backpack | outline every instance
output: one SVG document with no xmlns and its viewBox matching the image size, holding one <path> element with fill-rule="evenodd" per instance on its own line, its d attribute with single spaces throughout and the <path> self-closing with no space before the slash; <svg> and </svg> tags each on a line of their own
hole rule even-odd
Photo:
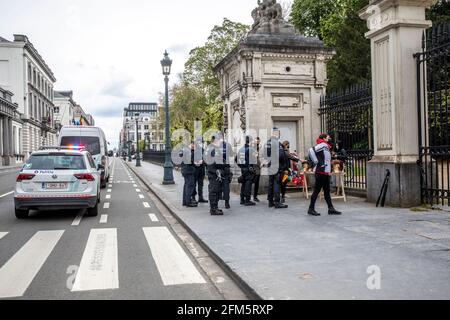
<svg viewBox="0 0 450 320">
<path fill-rule="evenodd" d="M 308 155 L 306 160 L 310 168 L 314 168 L 316 165 L 317 164 L 313 161 L 311 155 L 313 151 L 316 157 L 317 158 L 318 158 L 317 155 L 317 151 L 316 153 L 315 147 L 313 147 L 309 150 Z"/>
</svg>

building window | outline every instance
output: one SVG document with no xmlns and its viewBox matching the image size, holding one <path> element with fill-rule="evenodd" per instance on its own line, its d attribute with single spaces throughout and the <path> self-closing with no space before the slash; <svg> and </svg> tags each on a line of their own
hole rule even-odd
<svg viewBox="0 0 450 320">
<path fill-rule="evenodd" d="M 31 65 L 32 64 L 28 63 L 28 82 L 31 83 L 32 83 L 32 70 Z"/>
<path fill-rule="evenodd" d="M 59 107 L 55 107 L 54 110 L 55 113 L 58 114 L 60 113 L 60 108 Z"/>
<path fill-rule="evenodd" d="M 144 130 L 149 130 L 149 125 L 144 125 Z"/>
<path fill-rule="evenodd" d="M 28 117 L 31 117 L 32 116 L 33 108 L 33 97 L 32 93 L 29 93 L 28 101 L 29 109 L 28 113 Z"/>
<path fill-rule="evenodd" d="M 37 118 L 37 107 L 38 109 L 37 102 L 37 98 L 35 94 L 34 96 L 34 100 L 33 111 L 33 115 L 32 113 L 33 118 Z"/>
</svg>

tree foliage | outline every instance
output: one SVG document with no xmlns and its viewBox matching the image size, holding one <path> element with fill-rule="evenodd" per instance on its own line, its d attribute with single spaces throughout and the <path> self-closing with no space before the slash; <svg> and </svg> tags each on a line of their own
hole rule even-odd
<svg viewBox="0 0 450 320">
<path fill-rule="evenodd" d="M 225 56 L 233 50 L 249 30 L 249 26 L 224 19 L 222 25 L 214 27 L 205 44 L 192 50 L 186 63 L 184 71 L 180 78 L 179 82 L 171 88 L 171 131 L 179 129 L 186 129 L 193 132 L 195 120 L 201 120 L 205 131 L 211 128 L 220 129 L 223 123 L 222 104 L 220 97 L 220 89 L 219 80 L 213 69 Z"/>
<path fill-rule="evenodd" d="M 450 1 L 448 0 L 440 0 L 429 10 L 427 10 L 427 18 L 433 21 L 434 24 L 438 24 L 444 22 L 450 22 Z"/>
<path fill-rule="evenodd" d="M 336 55 L 328 65 L 329 90 L 334 90 L 346 87 L 351 84 L 364 82 L 371 79 L 370 41 L 365 38 L 364 34 L 368 31 L 366 22 L 359 18 L 358 13 L 361 9 L 369 3 L 369 0 L 294 0 L 293 9 L 291 15 L 291 21 L 301 32 L 308 36 L 314 36 L 323 40 L 325 45 L 336 49 Z"/>
</svg>

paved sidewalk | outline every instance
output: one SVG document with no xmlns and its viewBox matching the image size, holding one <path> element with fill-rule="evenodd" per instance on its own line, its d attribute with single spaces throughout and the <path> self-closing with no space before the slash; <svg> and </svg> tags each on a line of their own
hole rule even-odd
<svg viewBox="0 0 450 320">
<path fill-rule="evenodd" d="M 388 208 L 378 209 L 360 199 L 352 198 L 346 205 L 341 201 L 336 202 L 336 207 L 346 213 L 340 217 L 323 216 L 316 218 L 305 215 L 309 203 L 298 194 L 292 194 L 288 200 L 289 209 L 280 211 L 269 209 L 265 200 L 256 207 L 247 208 L 239 206 L 239 197 L 232 194 L 231 209 L 222 217 L 210 217 L 208 204 L 194 209 L 187 209 L 181 206 L 183 181 L 180 172 L 174 171 L 176 186 L 162 186 L 163 168 L 143 161 L 142 168 L 135 168 L 134 164 L 129 165 L 186 225 L 235 273 L 263 299 L 450 299 L 450 211 L 413 212 L 409 210 Z M 381 290 L 369 290 L 367 284 L 369 266 L 378 266 L 381 270 Z M 319 203 L 318 211 L 326 213 L 324 203 Z"/>
</svg>

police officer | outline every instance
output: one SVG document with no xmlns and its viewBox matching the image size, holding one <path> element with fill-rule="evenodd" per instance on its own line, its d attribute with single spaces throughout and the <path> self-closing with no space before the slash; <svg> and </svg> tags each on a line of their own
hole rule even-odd
<svg viewBox="0 0 450 320">
<path fill-rule="evenodd" d="M 270 174 L 269 177 L 269 185 L 268 196 L 269 208 L 282 209 L 288 208 L 289 207 L 281 202 L 281 173 L 286 169 L 284 168 L 289 167 L 289 160 L 280 141 L 280 136 L 281 134 L 278 128 L 274 127 L 272 131 L 271 139 L 267 142 L 265 150 L 265 156 L 269 161 L 268 165 Z"/>
<path fill-rule="evenodd" d="M 261 175 L 261 171 L 260 146 L 261 140 L 258 136 L 255 141 L 254 148 L 256 149 L 257 165 L 255 166 L 256 172 L 255 171 L 254 190 L 254 202 L 259 204 L 260 200 L 258 198 L 259 192 L 259 188 Z"/>
<path fill-rule="evenodd" d="M 182 170 L 181 171 L 184 178 L 183 199 L 183 206 L 191 208 L 197 207 L 198 205 L 197 203 L 192 201 L 193 196 L 195 187 L 195 175 L 194 152 L 194 144 L 193 142 L 188 146 L 184 145 L 181 151 L 180 151 L 179 155 L 182 160 L 181 166 Z"/>
<path fill-rule="evenodd" d="M 254 206 L 257 204 L 251 201 L 252 186 L 255 180 L 257 161 L 256 156 L 256 152 L 251 146 L 252 140 L 250 136 L 246 136 L 246 145 L 240 149 L 237 158 L 238 165 L 241 169 L 242 175 L 240 179 L 241 187 L 241 195 L 240 193 L 241 201 L 241 205 L 250 206 Z"/>
<path fill-rule="evenodd" d="M 208 203 L 208 201 L 204 199 L 203 193 L 204 181 L 206 174 L 206 165 L 203 158 L 205 150 L 204 151 L 203 142 L 201 138 L 196 141 L 194 150 L 195 156 L 195 185 L 193 195 L 193 202 L 196 203 L 196 197 L 198 194 L 199 198 L 198 203 Z"/>
<path fill-rule="evenodd" d="M 209 193 L 210 211 L 211 215 L 218 216 L 223 215 L 223 211 L 219 209 L 218 204 L 222 194 L 225 201 L 227 210 L 230 208 L 229 199 L 230 201 L 230 184 L 232 177 L 228 157 L 230 151 L 229 146 L 223 139 L 217 139 L 213 137 L 211 144 L 208 148 L 207 155 L 208 156 L 207 163 L 207 169 L 209 184 Z"/>
</svg>

